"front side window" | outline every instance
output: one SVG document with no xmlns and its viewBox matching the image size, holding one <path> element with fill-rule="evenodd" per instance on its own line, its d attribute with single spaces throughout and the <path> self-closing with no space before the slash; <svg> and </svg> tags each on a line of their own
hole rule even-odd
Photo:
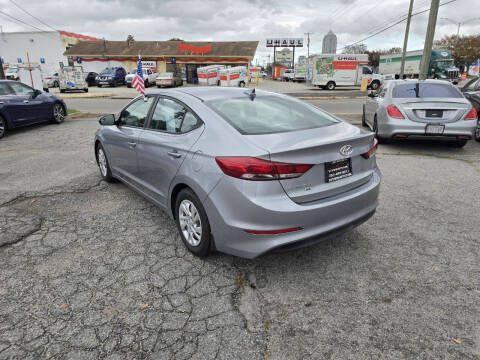
<svg viewBox="0 0 480 360">
<path fill-rule="evenodd" d="M 119 120 L 120 124 L 121 125 L 135 127 L 143 127 L 147 118 L 150 108 L 153 102 L 154 97 L 147 97 L 147 100 L 140 99 L 136 101 L 128 106 L 121 112 Z"/>
<path fill-rule="evenodd" d="M 393 89 L 392 97 L 397 98 L 460 98 L 464 96 L 452 85 L 448 83 L 407 83 L 396 85 Z"/>
<path fill-rule="evenodd" d="M 164 98 L 160 98 L 156 106 L 151 119 L 149 126 L 150 129 L 162 131 L 174 134 L 177 133 L 177 134 L 182 132 L 182 124 L 184 117 L 187 112 L 186 108 L 180 104 L 170 99 Z"/>
<path fill-rule="evenodd" d="M 248 95 L 235 98 L 223 98 L 204 102 L 242 134 L 247 135 L 256 135 L 295 131 L 323 127 L 338 123 L 337 120 L 325 112 L 307 103 L 286 97 L 274 96 L 258 96 L 252 101 Z"/>
<path fill-rule="evenodd" d="M 34 89 L 21 83 L 16 82 L 12 82 L 11 84 L 10 82 L 10 86 L 16 95 L 24 95 L 33 96 L 34 92 Z"/>
</svg>

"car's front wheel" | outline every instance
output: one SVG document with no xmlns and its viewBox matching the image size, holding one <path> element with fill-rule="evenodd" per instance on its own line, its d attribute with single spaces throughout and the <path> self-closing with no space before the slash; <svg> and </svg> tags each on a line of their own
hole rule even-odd
<svg viewBox="0 0 480 360">
<path fill-rule="evenodd" d="M 476 129 L 475 127 L 474 137 L 476 141 L 480 142 L 480 120 L 479 123 L 478 122 Z"/>
<path fill-rule="evenodd" d="M 53 122 L 58 124 L 63 122 L 65 118 L 66 114 L 65 109 L 60 103 L 55 103 L 53 109 Z"/>
<path fill-rule="evenodd" d="M 107 157 L 104 149 L 102 145 L 98 144 L 96 148 L 96 155 L 97 163 L 99 167 L 100 173 L 104 181 L 111 182 L 113 181 L 113 179 L 111 171 Z"/>
<path fill-rule="evenodd" d="M 4 137 L 6 135 L 7 129 L 7 124 L 4 118 L 0 116 L 0 139 Z"/>
<path fill-rule="evenodd" d="M 210 253 L 211 235 L 209 222 L 205 211 L 200 201 L 193 191 L 187 188 L 180 191 L 175 200 L 175 220 L 182 240 L 187 249 L 195 255 L 201 257 L 205 257 Z"/>
</svg>

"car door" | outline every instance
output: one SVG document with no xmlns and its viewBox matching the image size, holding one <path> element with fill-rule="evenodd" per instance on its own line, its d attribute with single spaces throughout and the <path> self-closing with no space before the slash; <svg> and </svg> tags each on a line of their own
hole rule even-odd
<svg viewBox="0 0 480 360">
<path fill-rule="evenodd" d="M 143 187 L 150 196 L 162 206 L 166 206 L 169 188 L 171 183 L 190 150 L 203 131 L 202 121 L 185 105 L 171 98 L 165 97 L 159 97 L 145 130 L 140 135 L 138 145 L 138 156 L 139 172 Z"/>
<path fill-rule="evenodd" d="M 45 100 L 41 95 L 37 95 L 34 89 L 20 82 L 11 82 L 9 85 L 16 96 L 15 101 L 10 105 L 15 125 L 16 126 L 23 126 L 38 122 L 46 121 L 50 119 L 53 112 L 51 103 Z"/>
<path fill-rule="evenodd" d="M 105 133 L 105 144 L 110 164 L 113 171 L 126 180 L 132 183 L 138 183 L 137 148 L 138 140 L 139 136 L 143 129 L 148 117 L 152 105 L 154 101 L 154 97 L 150 96 L 145 99 L 138 98 L 124 108 L 120 113 L 117 121 L 117 125 L 112 127 L 110 131 Z"/>
<path fill-rule="evenodd" d="M 480 79 L 477 79 L 472 81 L 466 85 L 465 86 L 462 90 L 463 93 L 466 98 L 471 102 L 474 107 L 478 110 L 480 109 Z"/>
</svg>

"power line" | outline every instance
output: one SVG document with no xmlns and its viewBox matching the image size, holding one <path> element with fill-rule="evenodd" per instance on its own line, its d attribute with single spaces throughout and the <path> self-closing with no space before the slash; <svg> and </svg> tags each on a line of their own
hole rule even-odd
<svg viewBox="0 0 480 360">
<path fill-rule="evenodd" d="M 13 0 L 10 0 L 10 2 L 16 6 L 18 8 L 23 11 L 27 14 L 29 15 L 48 28 L 51 29 L 55 31 L 57 31 L 57 30 L 31 13 L 18 4 Z"/>
<path fill-rule="evenodd" d="M 366 37 L 351 44 L 345 46 L 336 50 L 343 50 L 351 46 L 353 46 L 363 42 L 391 28 L 405 21 L 407 18 L 405 17 L 390 25 Z M 419 11 L 412 14 L 412 17 L 426 12 L 430 10 L 428 9 L 424 9 L 426 10 Z M 458 0 L 449 0 L 439 5 L 439 6 L 443 6 L 456 1 Z"/>
<path fill-rule="evenodd" d="M 20 19 L 14 17 L 2 11 L 0 11 L 0 14 L 5 16 L 6 17 L 10 18 L 10 19 L 15 21 L 18 23 L 20 23 L 37 30 L 41 32 L 45 32 L 45 30 L 39 28 L 24 21 Z"/>
</svg>

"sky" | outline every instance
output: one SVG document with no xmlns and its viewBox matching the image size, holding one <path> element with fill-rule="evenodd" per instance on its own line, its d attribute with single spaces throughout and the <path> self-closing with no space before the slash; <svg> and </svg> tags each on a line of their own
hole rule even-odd
<svg viewBox="0 0 480 360">
<path fill-rule="evenodd" d="M 354 43 L 401 19 L 408 11 L 409 0 L 319 0 L 315 1 L 301 0 L 235 0 L 231 1 L 195 0 L 75 0 L 0 0 L 0 29 L 5 32 L 60 29 L 112 40 L 125 40 L 130 33 L 137 40 L 167 40 L 174 37 L 189 41 L 215 41 L 258 40 L 259 44 L 255 61 L 263 64 L 273 51 L 265 47 L 265 39 L 270 37 L 304 37 L 307 32 L 312 33 L 310 53 L 321 53 L 323 36 L 331 29 L 337 36 L 339 51 L 344 46 Z M 460 35 L 480 34 L 480 0 L 454 0 L 450 3 L 440 6 L 435 39 L 457 33 L 457 23 L 461 21 Z M 365 41 L 368 50 L 402 47 L 405 27 L 405 21 Z M 428 12 L 412 17 L 408 50 L 422 49 L 428 18 Z M 431 0 L 414 0 L 414 13 L 429 8 Z M 296 57 L 306 54 L 306 48 L 296 50 Z M 441 5 L 452 0 L 440 0 Z"/>
</svg>

